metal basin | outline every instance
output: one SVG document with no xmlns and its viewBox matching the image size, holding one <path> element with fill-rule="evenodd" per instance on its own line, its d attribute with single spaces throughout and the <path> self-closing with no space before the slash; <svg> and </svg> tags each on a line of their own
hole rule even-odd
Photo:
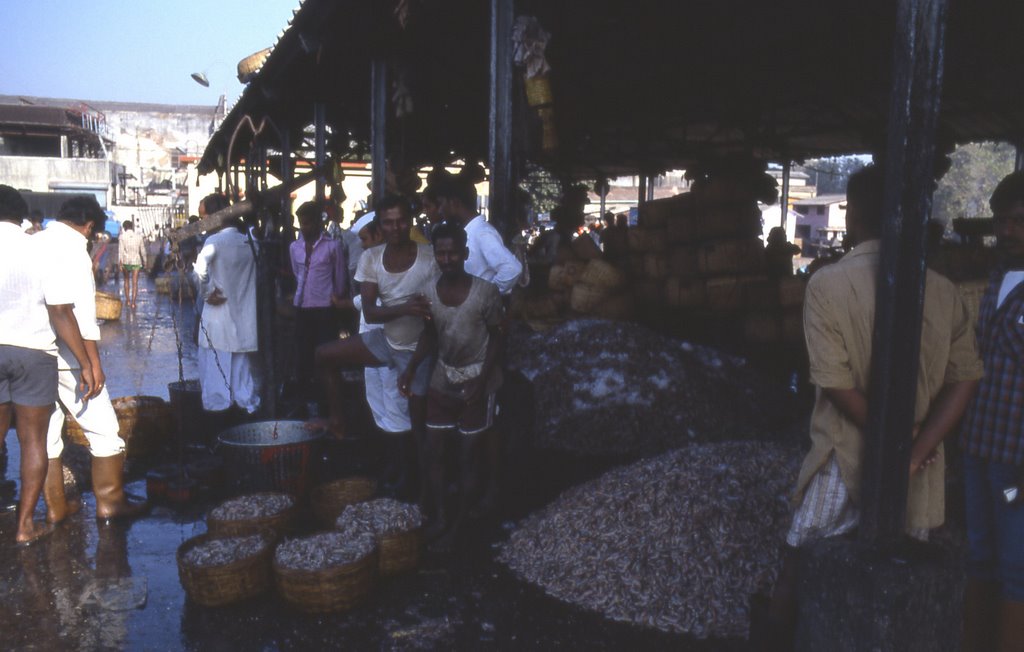
<svg viewBox="0 0 1024 652">
<path fill-rule="evenodd" d="M 315 483 L 316 461 L 319 457 L 322 433 L 307 430 L 303 421 L 268 421 L 239 425 L 223 431 L 218 437 L 218 450 L 223 457 L 225 482 L 229 493 L 238 494 L 265 491 L 280 491 L 303 497 Z"/>
</svg>

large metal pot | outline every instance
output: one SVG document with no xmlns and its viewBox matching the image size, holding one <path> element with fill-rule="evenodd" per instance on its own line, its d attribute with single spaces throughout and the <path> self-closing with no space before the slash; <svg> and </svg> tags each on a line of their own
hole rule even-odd
<svg viewBox="0 0 1024 652">
<path fill-rule="evenodd" d="M 217 438 L 219 451 L 224 459 L 225 484 L 230 494 L 239 494 L 266 491 L 280 491 L 303 497 L 315 483 L 315 473 L 323 433 L 307 430 L 303 421 L 267 421 L 240 425 L 225 430 Z"/>
</svg>

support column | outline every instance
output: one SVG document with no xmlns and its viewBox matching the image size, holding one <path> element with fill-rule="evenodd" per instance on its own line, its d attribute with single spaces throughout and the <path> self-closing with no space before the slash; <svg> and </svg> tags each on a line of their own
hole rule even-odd
<svg viewBox="0 0 1024 652">
<path fill-rule="evenodd" d="M 942 60 L 947 0 L 898 0 L 887 145 L 885 160 L 884 220 L 873 336 L 868 423 L 865 434 L 859 541 L 839 537 L 809 544 L 800 550 L 797 651 L 829 649 L 834 651 L 875 650 L 882 652 L 952 652 L 959 649 L 963 584 L 962 564 L 947 547 L 907 542 L 904 536 L 909 461 L 916 392 L 925 278 L 925 229 L 930 213 L 934 163 L 934 146 L 942 79 Z"/>
<path fill-rule="evenodd" d="M 787 232 L 787 240 L 788 238 L 787 224 L 788 218 L 788 208 L 790 188 L 791 161 L 787 160 L 783 163 L 782 176 L 782 183 L 779 201 L 780 211 L 780 225 L 783 230 Z"/>
<path fill-rule="evenodd" d="M 386 193 L 386 128 L 388 93 L 387 88 L 387 65 L 385 59 L 374 59 L 371 63 L 371 148 L 372 170 L 371 184 L 374 203 Z"/>
<path fill-rule="evenodd" d="M 322 170 L 326 160 L 326 105 L 322 102 L 315 102 L 313 107 L 314 111 L 315 149 L 315 163 L 318 168 Z M 322 203 L 325 199 L 326 182 L 322 172 L 316 176 L 316 192 L 315 197 L 316 201 Z"/>
<path fill-rule="evenodd" d="M 488 219 L 506 239 L 510 239 L 516 226 L 512 208 L 513 194 L 512 133 L 512 94 L 513 60 L 512 28 L 514 20 L 514 0 L 491 0 L 490 112 L 489 161 L 490 178 Z"/>
<path fill-rule="evenodd" d="M 648 179 L 646 175 L 642 174 L 639 176 L 638 187 L 638 210 L 647 201 L 648 193 Z"/>
</svg>

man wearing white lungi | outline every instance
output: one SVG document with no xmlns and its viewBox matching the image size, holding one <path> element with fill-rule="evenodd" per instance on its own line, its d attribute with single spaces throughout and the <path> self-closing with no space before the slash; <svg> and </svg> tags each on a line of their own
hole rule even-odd
<svg viewBox="0 0 1024 652">
<path fill-rule="evenodd" d="M 47 505 L 47 521 L 56 523 L 79 510 L 80 504 L 66 502 L 62 466 L 60 459 L 63 448 L 62 431 L 65 409 L 79 423 L 89 443 L 89 450 L 93 457 L 92 478 L 96 504 L 96 519 L 103 521 L 136 517 L 145 512 L 146 504 L 128 501 L 124 491 L 125 442 L 119 435 L 119 425 L 106 387 L 98 350 L 100 331 L 96 321 L 95 285 L 91 259 L 85 247 L 93 231 L 104 224 L 105 215 L 93 196 L 77 196 L 61 205 L 57 220 L 32 238 L 39 238 L 39 244 L 51 252 L 60 267 L 55 272 L 74 300 L 74 312 L 96 382 L 102 388 L 96 396 L 86 399 L 79 390 L 82 378 L 80 364 L 64 342 L 58 342 L 58 404 L 51 416 L 47 436 L 48 472 L 43 494 Z"/>
<path fill-rule="evenodd" d="M 260 406 L 259 383 L 256 373 L 257 325 L 255 244 L 238 221 L 207 237 L 194 266 L 194 271 L 200 282 L 205 305 L 200 323 L 198 361 L 204 409 L 223 412 L 235 405 L 252 415 Z"/>
</svg>

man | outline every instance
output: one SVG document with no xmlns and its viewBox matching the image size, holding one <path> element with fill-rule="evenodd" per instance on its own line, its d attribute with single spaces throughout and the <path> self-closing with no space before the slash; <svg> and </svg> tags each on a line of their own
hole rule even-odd
<svg viewBox="0 0 1024 652">
<path fill-rule="evenodd" d="M 314 353 L 317 346 L 337 338 L 339 325 L 338 311 L 344 304 L 349 292 L 347 252 L 340 242 L 329 238 L 324 234 L 321 205 L 313 201 L 302 204 L 296 212 L 301 236 L 289 246 L 291 266 L 297 282 L 294 303 L 296 309 L 295 332 L 296 354 L 296 374 L 301 395 L 310 403 L 320 398 L 313 395 L 314 381 Z"/>
<path fill-rule="evenodd" d="M 204 409 L 214 413 L 213 418 L 227 426 L 235 417 L 228 409 L 239 409 L 251 415 L 260 407 L 259 385 L 256 372 L 258 343 L 257 327 L 255 246 L 240 220 L 232 220 L 207 237 L 194 265 L 194 272 L 200 284 L 200 295 L 204 301 L 198 336 L 198 362 Z"/>
<path fill-rule="evenodd" d="M 509 297 L 523 270 L 522 263 L 505 245 L 499 232 L 477 212 L 477 194 L 474 184 L 467 178 L 449 177 L 448 183 L 440 183 L 437 192 L 441 212 L 445 220 L 451 220 L 465 228 L 469 253 L 465 265 L 465 272 L 496 285 L 503 296 Z M 498 498 L 500 473 L 499 468 L 501 443 L 498 428 L 490 428 L 484 438 L 486 451 L 488 487 L 481 501 L 480 513 L 490 512 Z"/>
<path fill-rule="evenodd" d="M 416 351 L 399 380 L 399 388 L 407 392 L 419 364 L 429 357 L 437 356 L 437 363 L 431 379 L 427 405 L 427 426 L 431 440 L 429 449 L 433 456 L 428 463 L 430 471 L 428 504 L 433 502 L 436 516 L 427 533 L 428 538 L 444 533 L 434 544 L 435 549 L 445 551 L 455 543 L 460 529 L 469 514 L 478 479 L 478 451 L 481 435 L 493 427 L 496 410 L 496 393 L 502 380 L 498 356 L 503 347 L 503 305 L 497 286 L 465 272 L 464 264 L 468 255 L 466 234 L 462 226 L 445 221 L 433 229 L 435 259 L 441 273 L 437 281 L 428 285 L 426 294 L 432 313 L 421 336 Z M 446 518 L 444 468 L 444 434 L 457 430 L 460 436 L 458 511 L 450 526 Z"/>
<path fill-rule="evenodd" d="M 400 372 L 405 369 L 415 349 L 426 318 L 430 315 L 428 302 L 423 296 L 426 286 L 437 274 L 430 246 L 413 243 L 409 234 L 412 219 L 410 207 L 404 198 L 388 195 L 377 204 L 377 220 L 386 245 L 365 250 L 360 260 L 355 280 L 359 282 L 362 309 L 367 323 L 383 323 L 383 328 L 362 332 L 357 336 L 320 345 L 316 353 L 317 367 L 327 388 L 330 417 L 326 422 L 314 422 L 320 426 L 327 427 L 336 438 L 345 436 L 340 380 L 337 373 L 341 368 L 356 366 L 378 367 L 385 366 Z M 425 362 L 411 385 L 408 406 L 412 428 L 418 442 L 425 435 L 426 397 L 431 364 Z"/>
<path fill-rule="evenodd" d="M 72 310 L 74 298 L 60 280 L 64 275 L 64 261 L 39 246 L 39 242 L 22 231 L 20 223 L 27 209 L 24 199 L 11 187 L 0 184 L 0 431 L 6 435 L 13 412 L 17 419 L 17 430 L 21 459 L 21 493 L 15 541 L 19 545 L 29 545 L 52 531 L 53 525 L 34 523 L 33 513 L 47 475 L 46 428 L 57 394 L 57 366 L 55 332 L 66 344 L 82 368 L 80 390 L 88 399 L 96 395 L 100 388 L 96 380 Z"/>
<path fill-rule="evenodd" d="M 119 435 L 119 425 L 107 391 L 97 343 L 100 339 L 100 330 L 97 325 L 95 302 L 95 281 L 92 272 L 92 262 L 86 246 L 94 231 L 103 228 L 106 216 L 93 196 L 78 196 L 63 202 L 57 217 L 43 232 L 35 236 L 41 246 L 52 252 L 64 262 L 67 272 L 63 282 L 73 298 L 75 315 L 86 352 L 99 389 L 98 393 L 86 400 L 76 391 L 81 383 L 81 367 L 62 341 L 58 349 L 58 405 L 50 417 L 47 438 L 48 471 L 44 488 L 48 522 L 56 524 L 80 509 L 80 503 L 69 504 L 65 498 L 61 456 L 63 450 L 62 429 L 65 417 L 61 408 L 71 414 L 83 429 L 92 455 L 92 480 L 96 505 L 96 519 L 104 522 L 135 518 L 145 512 L 147 504 L 128 501 L 124 489 L 125 442 Z"/>
<path fill-rule="evenodd" d="M 452 177 L 446 182 L 442 182 L 436 190 L 441 213 L 445 220 L 449 220 L 461 225 L 465 230 L 468 242 L 469 256 L 465 263 L 465 272 L 496 284 L 503 295 L 509 295 L 522 272 L 522 264 L 505 245 L 500 234 L 477 210 L 477 193 L 474 185 L 465 179 Z"/>
<path fill-rule="evenodd" d="M 1024 172 L 1015 172 L 1002 179 L 990 198 L 997 241 L 998 263 L 980 305 L 976 337 L 987 372 L 965 418 L 961 442 L 964 453 L 968 543 L 968 584 L 965 594 L 964 650 L 1020 650 L 1024 642 L 1024 481 L 1024 292 Z"/>
<path fill-rule="evenodd" d="M 119 236 L 118 249 L 118 261 L 124 276 L 124 283 L 125 303 L 132 308 L 136 308 L 138 291 L 138 279 L 140 272 L 146 265 L 146 253 L 144 240 L 140 234 L 134 230 L 134 224 L 131 220 L 127 220 L 122 223 L 122 230 Z M 103 229 L 103 222 L 97 227 L 98 231 Z"/>
<path fill-rule="evenodd" d="M 794 501 L 797 507 L 786 541 L 783 566 L 772 601 L 769 622 L 776 636 L 789 636 L 795 619 L 795 549 L 813 540 L 842 535 L 858 525 L 862 450 L 868 411 L 867 397 L 882 228 L 882 175 L 872 165 L 850 176 L 847 192 L 847 231 L 854 248 L 840 261 L 819 271 L 809 282 L 804 304 L 804 328 L 810 362 L 810 379 L 816 387 L 816 400 L 810 426 L 811 448 L 800 470 Z M 945 278 L 929 270 L 926 280 L 915 415 L 907 508 L 907 530 L 915 537 L 926 538 L 928 531 L 944 521 L 944 465 L 942 442 L 960 420 L 983 372 L 970 331 L 970 317 L 954 285 Z"/>
</svg>

